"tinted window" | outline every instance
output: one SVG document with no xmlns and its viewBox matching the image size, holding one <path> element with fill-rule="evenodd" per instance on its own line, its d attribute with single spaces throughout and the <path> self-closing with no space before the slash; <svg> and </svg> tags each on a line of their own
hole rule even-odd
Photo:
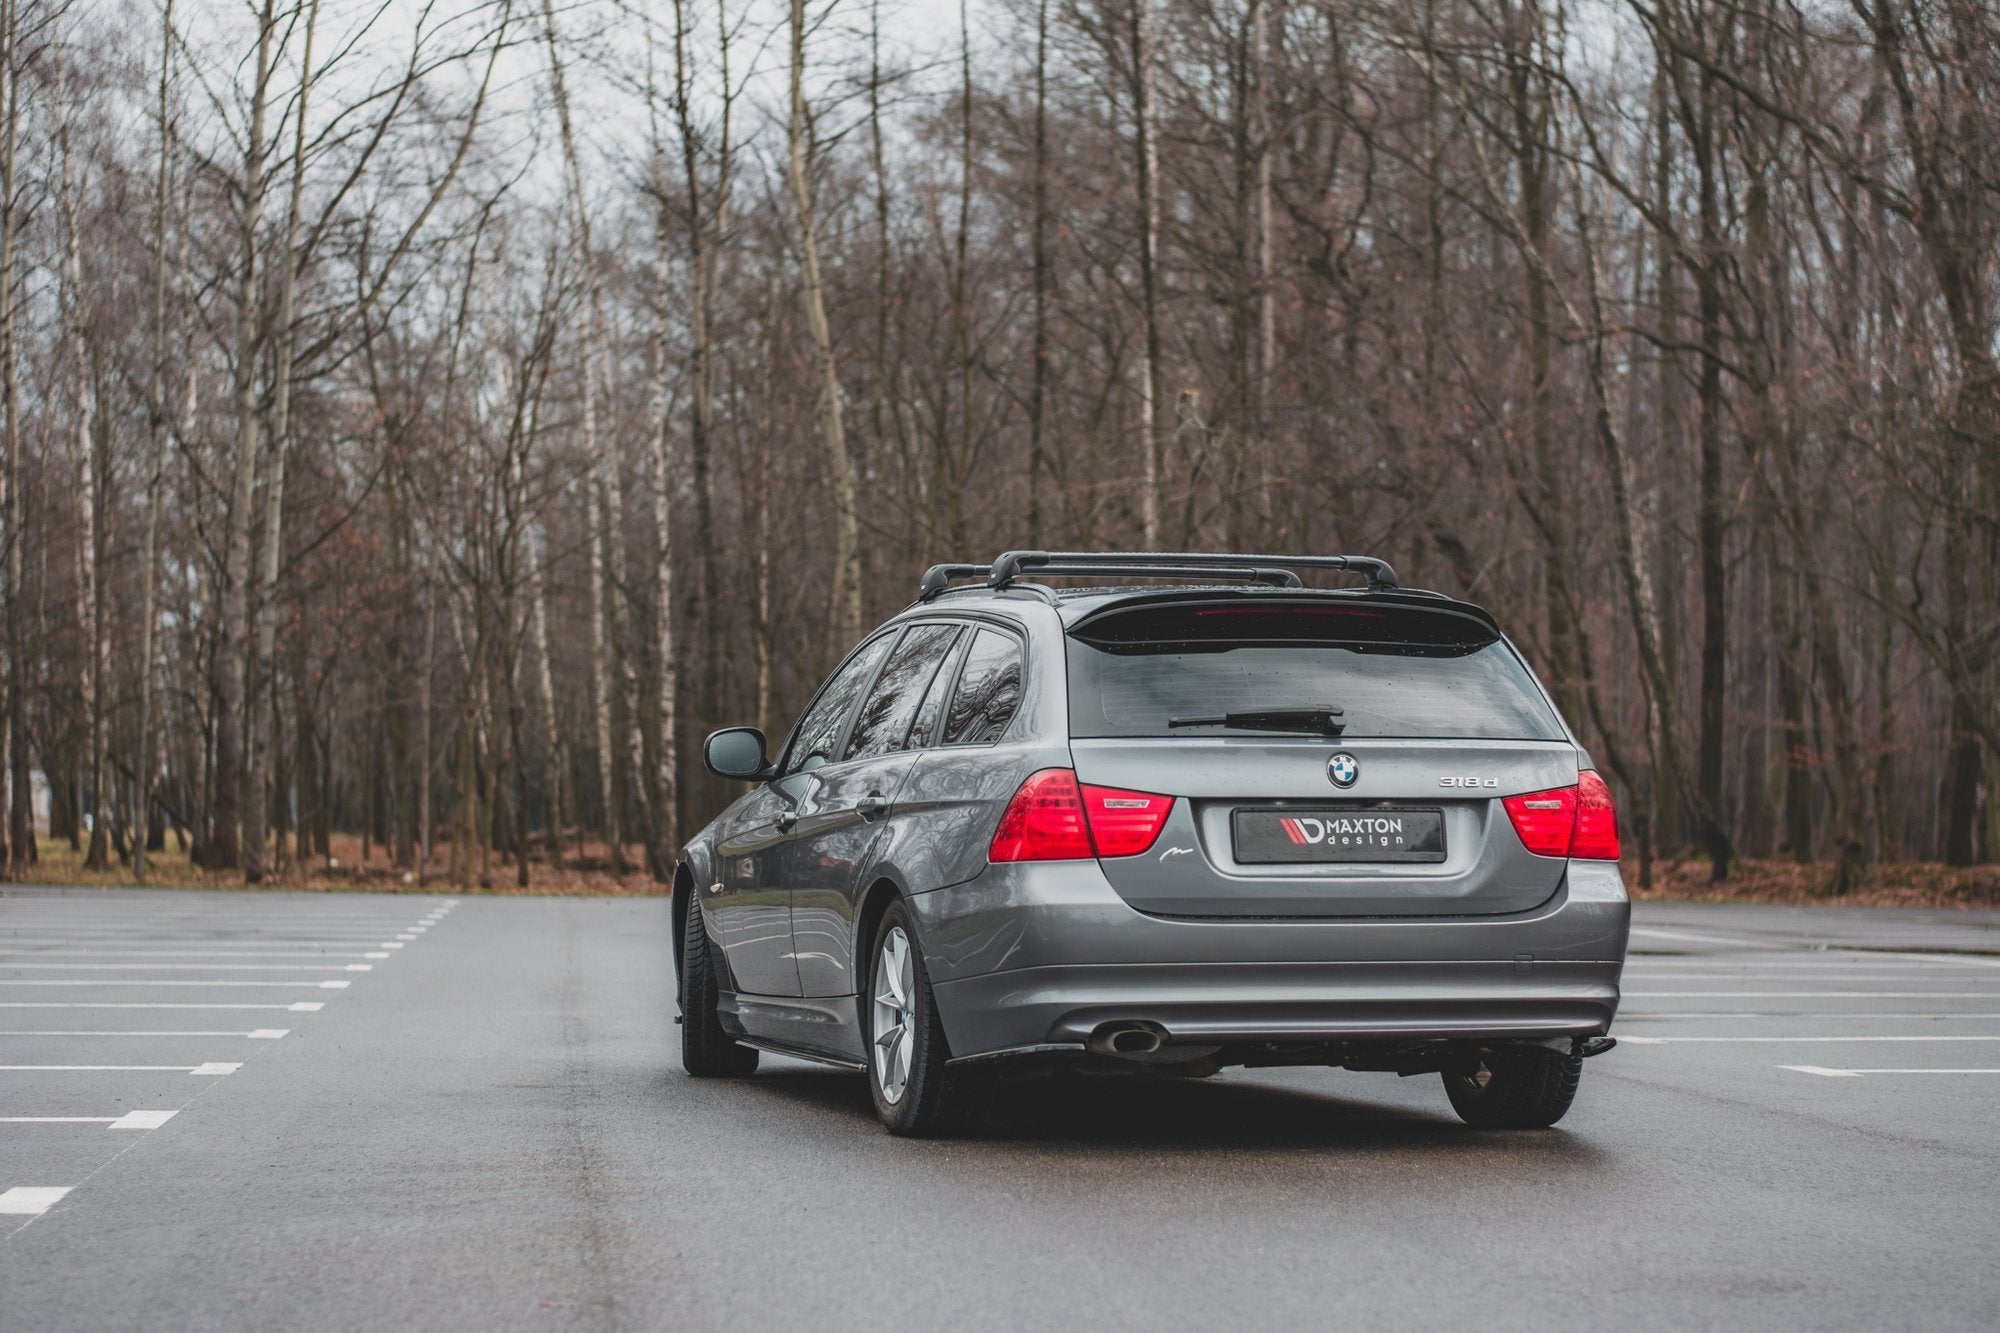
<svg viewBox="0 0 2000 1333">
<path fill-rule="evenodd" d="M 1219 726 L 1169 728 L 1170 720 L 1261 710 L 1340 708 L 1347 737 L 1510 739 L 1559 740 L 1562 726 L 1519 659 L 1490 627 L 1458 612 L 1321 606 L 1147 608 L 1078 627 L 1067 650 L 1072 734 L 1080 737 L 1274 735 Z"/>
<path fill-rule="evenodd" d="M 933 677 L 913 720 L 906 744 L 907 749 L 923 748 L 936 742 L 940 731 L 946 698 L 958 673 L 958 666 L 973 635 L 968 633 L 961 636 L 947 659 Z"/>
<path fill-rule="evenodd" d="M 893 639 L 894 635 L 881 635 L 864 646 L 827 682 L 799 724 L 783 770 L 786 775 L 815 768 L 831 760 L 833 751 L 850 711 L 873 670 Z"/>
<path fill-rule="evenodd" d="M 1021 644 L 1013 636 L 993 630 L 979 629 L 968 651 L 958 686 L 946 716 L 945 739 L 946 744 L 984 743 L 997 739 L 1012 717 L 1019 702 L 1023 669 Z"/>
<path fill-rule="evenodd" d="M 956 636 L 956 626 L 929 624 L 912 627 L 887 660 L 857 718 L 846 751 L 845 758 L 867 757 L 899 748 L 923 691 Z"/>
</svg>

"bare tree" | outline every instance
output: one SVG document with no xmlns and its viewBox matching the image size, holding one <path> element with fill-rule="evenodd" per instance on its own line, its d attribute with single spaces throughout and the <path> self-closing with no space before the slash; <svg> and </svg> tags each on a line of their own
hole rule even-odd
<svg viewBox="0 0 2000 1333">
<path fill-rule="evenodd" d="M 810 162 L 813 136 L 810 106 L 805 87 L 808 26 L 806 0 L 790 0 L 789 114 L 787 136 L 788 181 L 793 205 L 798 249 L 804 276 L 806 313 L 818 369 L 821 432 L 826 451 L 835 527 L 832 579 L 831 630 L 840 642 L 853 642 L 861 632 L 861 588 L 855 496 L 845 433 L 843 399 L 820 262 L 816 212 Z"/>
</svg>

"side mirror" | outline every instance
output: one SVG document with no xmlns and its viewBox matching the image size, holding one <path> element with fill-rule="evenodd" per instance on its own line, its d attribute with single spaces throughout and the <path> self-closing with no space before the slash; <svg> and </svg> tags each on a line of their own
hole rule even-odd
<svg viewBox="0 0 2000 1333">
<path fill-rule="evenodd" d="M 705 767 L 719 776 L 737 780 L 754 781 L 764 776 L 768 766 L 765 750 L 766 740 L 761 730 L 753 727 L 732 727 L 713 732 L 705 739 L 703 753 Z"/>
</svg>

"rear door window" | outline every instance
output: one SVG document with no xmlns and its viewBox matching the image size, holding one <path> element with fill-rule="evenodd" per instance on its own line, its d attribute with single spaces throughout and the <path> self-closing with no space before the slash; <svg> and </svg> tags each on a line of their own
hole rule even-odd
<svg viewBox="0 0 2000 1333">
<path fill-rule="evenodd" d="M 1023 672 L 1023 645 L 1013 635 L 984 627 L 977 631 L 967 652 L 959 681 L 945 720 L 945 744 L 978 744 L 998 740 L 1019 705 Z"/>
<path fill-rule="evenodd" d="M 1344 738 L 1561 740 L 1561 724 L 1519 657 L 1489 626 L 1460 613 L 1425 608 L 1231 604 L 1139 608 L 1089 620 L 1071 633 L 1067 654 L 1071 731 L 1077 737 L 1189 737 L 1277 733 L 1245 727 L 1169 724 L 1242 712 L 1340 708 Z"/>
<path fill-rule="evenodd" d="M 850 759 L 869 757 L 900 748 L 922 694 L 957 635 L 957 626 L 945 624 L 920 624 L 911 628 L 888 658 L 854 724 L 844 757 Z"/>
</svg>

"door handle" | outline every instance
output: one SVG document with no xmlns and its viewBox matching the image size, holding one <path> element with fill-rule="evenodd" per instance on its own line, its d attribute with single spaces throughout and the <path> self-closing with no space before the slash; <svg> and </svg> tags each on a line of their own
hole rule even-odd
<svg viewBox="0 0 2000 1333">
<path fill-rule="evenodd" d="M 890 808 L 890 802 L 887 797 L 880 793 L 871 793 L 857 801 L 856 810 L 864 820 L 871 820 L 887 813 Z"/>
<path fill-rule="evenodd" d="M 797 824 L 799 816 L 795 811 L 787 811 L 776 816 L 774 823 L 778 832 L 787 833 Z"/>
</svg>

